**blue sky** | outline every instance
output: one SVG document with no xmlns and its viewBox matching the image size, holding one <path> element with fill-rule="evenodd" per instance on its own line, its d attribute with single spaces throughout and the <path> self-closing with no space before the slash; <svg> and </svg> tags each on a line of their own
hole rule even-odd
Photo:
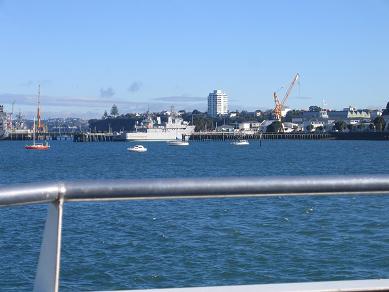
<svg viewBox="0 0 389 292">
<path fill-rule="evenodd" d="M 99 116 L 114 103 L 118 104 L 120 112 L 151 110 L 169 109 L 172 104 L 179 108 L 206 110 L 207 94 L 214 89 L 223 89 L 230 97 L 230 109 L 267 109 L 273 107 L 272 93 L 287 85 L 297 71 L 301 76 L 300 86 L 296 87 L 287 104 L 293 108 L 306 108 L 312 104 L 322 105 L 324 99 L 328 108 L 341 108 L 351 105 L 361 108 L 384 108 L 389 98 L 389 0 L 351 1 L 342 0 L 334 1 L 247 1 L 209 1 L 152 1 L 146 0 L 128 1 L 40 1 L 0 0 L 0 100 L 10 111 L 10 103 L 15 100 L 15 111 L 33 112 L 37 89 L 37 83 L 41 84 L 43 110 L 46 115 L 79 116 L 88 117 Z"/>
</svg>

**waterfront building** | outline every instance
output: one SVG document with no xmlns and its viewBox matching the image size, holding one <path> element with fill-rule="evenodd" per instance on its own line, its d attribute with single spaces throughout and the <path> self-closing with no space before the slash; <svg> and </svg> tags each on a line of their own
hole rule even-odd
<svg viewBox="0 0 389 292">
<path fill-rule="evenodd" d="M 244 123 L 239 123 L 239 130 L 243 131 L 247 131 L 250 130 L 251 126 L 250 128 L 250 122 L 242 122 Z"/>
<path fill-rule="evenodd" d="M 328 112 L 325 110 L 322 109 L 318 111 L 305 111 L 301 114 L 303 114 L 303 120 L 320 120 L 318 121 L 328 120 L 329 116 L 328 117 Z"/>
<path fill-rule="evenodd" d="M 222 132 L 233 133 L 235 131 L 235 127 L 232 125 L 224 125 L 226 124 L 216 127 L 216 132 Z"/>
<path fill-rule="evenodd" d="M 260 128 L 261 124 L 261 122 L 255 121 L 250 121 L 250 127 L 251 129 L 255 129 L 258 130 Z"/>
<path fill-rule="evenodd" d="M 267 131 L 267 127 L 271 125 L 274 121 L 275 123 L 275 120 L 265 120 L 263 121 L 262 121 L 258 130 L 260 132 L 266 133 Z"/>
<path fill-rule="evenodd" d="M 315 132 L 317 128 L 324 130 L 326 125 L 327 124 L 323 121 L 311 120 L 310 121 L 306 121 L 303 123 L 303 127 L 304 131 L 309 132 Z"/>
<path fill-rule="evenodd" d="M 381 116 L 382 116 L 382 111 L 380 110 L 366 110 L 370 113 L 370 117 L 372 121 L 373 120 L 378 117 Z"/>
<path fill-rule="evenodd" d="M 292 123 L 298 124 L 302 124 L 304 120 L 303 117 L 293 117 L 291 120 Z"/>
<path fill-rule="evenodd" d="M 293 109 L 286 107 L 282 109 L 281 112 L 281 117 L 285 117 L 289 111 L 293 111 L 291 110 Z"/>
<path fill-rule="evenodd" d="M 350 107 L 342 109 L 344 110 L 342 111 L 328 111 L 328 115 L 329 119 L 337 121 L 338 120 L 342 120 L 348 123 L 353 120 L 353 121 L 358 120 L 356 121 L 365 120 L 370 120 L 371 118 L 370 112 L 363 110 L 358 110 L 355 108 L 350 106 Z"/>
<path fill-rule="evenodd" d="M 208 99 L 208 115 L 211 117 L 216 117 L 219 115 L 224 115 L 228 114 L 228 96 L 221 90 L 215 90 L 209 94 Z"/>
<path fill-rule="evenodd" d="M 368 132 L 372 131 L 373 124 L 370 122 L 361 122 L 357 124 L 352 130 L 354 132 Z"/>
<path fill-rule="evenodd" d="M 238 113 L 236 112 L 230 112 L 229 115 L 230 118 L 234 118 L 238 116 Z"/>
<path fill-rule="evenodd" d="M 286 133 L 296 132 L 302 129 L 301 128 L 299 125 L 299 124 L 294 123 L 290 122 L 284 122 L 283 125 L 284 129 L 282 130 Z"/>
</svg>

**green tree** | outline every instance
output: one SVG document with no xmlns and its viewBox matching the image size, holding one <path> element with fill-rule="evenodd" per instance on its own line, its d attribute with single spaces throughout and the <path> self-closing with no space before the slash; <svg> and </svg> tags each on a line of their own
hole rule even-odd
<svg viewBox="0 0 389 292">
<path fill-rule="evenodd" d="M 285 122 L 292 122 L 292 119 L 295 118 L 302 118 L 303 116 L 303 112 L 299 110 L 290 110 L 292 111 L 288 111 L 284 119 Z"/>
<path fill-rule="evenodd" d="M 311 132 L 314 128 L 315 127 L 311 124 L 307 126 L 306 129 L 308 132 Z"/>
<path fill-rule="evenodd" d="M 336 121 L 334 125 L 334 129 L 339 131 L 343 131 L 347 128 L 347 124 L 342 120 L 338 121 Z"/>
<path fill-rule="evenodd" d="M 280 121 L 275 121 L 267 127 L 266 132 L 269 133 L 276 133 L 280 132 L 280 131 L 282 127 L 282 125 Z"/>
<path fill-rule="evenodd" d="M 381 116 L 379 116 L 374 119 L 373 123 L 375 127 L 376 131 L 380 131 L 380 132 L 384 130 L 385 128 L 386 123 L 385 122 L 384 118 Z"/>
<path fill-rule="evenodd" d="M 385 115 L 389 115 L 389 102 L 388 102 L 385 109 L 383 110 L 382 114 Z"/>
<path fill-rule="evenodd" d="M 103 115 L 102 118 L 103 119 L 107 119 L 108 117 L 107 111 L 105 110 Z"/>
<path fill-rule="evenodd" d="M 193 119 L 193 123 L 195 126 L 195 131 L 208 131 L 213 129 L 213 119 L 211 118 L 199 116 L 194 116 Z"/>
<path fill-rule="evenodd" d="M 116 105 L 117 104 L 113 104 L 111 110 L 111 116 L 116 117 L 119 115 L 118 109 Z"/>
<path fill-rule="evenodd" d="M 310 112 L 318 112 L 322 109 L 318 106 L 314 105 L 315 106 L 310 106 L 309 109 Z"/>
<path fill-rule="evenodd" d="M 351 124 L 348 124 L 347 127 L 347 129 L 351 132 L 355 130 L 355 126 Z"/>
</svg>

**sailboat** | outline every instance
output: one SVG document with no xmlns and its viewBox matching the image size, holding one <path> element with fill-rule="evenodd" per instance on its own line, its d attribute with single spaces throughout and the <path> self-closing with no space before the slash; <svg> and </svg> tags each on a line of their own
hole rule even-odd
<svg viewBox="0 0 389 292">
<path fill-rule="evenodd" d="M 34 116 L 33 127 L 33 144 L 31 145 L 25 145 L 25 149 L 30 150 L 47 150 L 51 147 L 50 146 L 47 141 L 43 144 L 44 143 L 36 143 L 36 125 L 35 118 Z M 42 125 L 40 123 L 40 87 L 39 85 L 38 96 L 38 109 L 37 113 L 38 119 L 38 127 L 42 127 Z"/>
<path fill-rule="evenodd" d="M 47 150 L 51 147 L 50 146 L 47 141 L 43 144 L 44 143 L 36 143 L 36 129 L 35 116 L 34 118 L 33 135 L 33 144 L 31 145 L 25 145 L 25 149 L 30 150 Z"/>
</svg>

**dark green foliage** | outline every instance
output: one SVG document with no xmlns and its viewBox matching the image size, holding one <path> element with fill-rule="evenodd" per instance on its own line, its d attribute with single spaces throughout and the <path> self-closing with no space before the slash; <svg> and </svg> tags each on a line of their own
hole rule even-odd
<svg viewBox="0 0 389 292">
<path fill-rule="evenodd" d="M 336 121 L 334 125 L 334 130 L 337 130 L 341 132 L 345 130 L 347 127 L 346 121 L 345 123 L 343 120 L 339 120 L 341 121 Z"/>
<path fill-rule="evenodd" d="M 347 126 L 347 130 L 348 128 L 350 132 L 354 131 L 356 127 L 355 125 L 348 124 Z"/>
<path fill-rule="evenodd" d="M 384 118 L 381 116 L 379 116 L 375 118 L 373 122 L 374 125 L 376 130 L 377 131 L 381 132 L 382 131 L 385 129 L 385 125 L 386 125 Z"/>
<path fill-rule="evenodd" d="M 283 119 L 284 122 L 292 122 L 292 119 L 295 118 L 302 118 L 303 116 L 303 111 L 297 110 L 290 110 L 292 111 L 288 111 L 286 115 Z"/>
<path fill-rule="evenodd" d="M 117 104 L 113 104 L 112 108 L 111 109 L 111 116 L 116 117 L 119 115 L 118 109 L 116 105 Z"/>
<path fill-rule="evenodd" d="M 212 118 L 196 116 L 193 119 L 193 123 L 195 126 L 195 131 L 206 131 L 213 130 L 214 128 L 214 122 Z"/>
<path fill-rule="evenodd" d="M 280 121 L 275 121 L 267 127 L 266 132 L 269 133 L 276 133 L 280 132 L 280 131 L 282 127 L 282 125 Z"/>
<path fill-rule="evenodd" d="M 186 113 L 181 116 L 184 120 L 194 124 L 196 126 L 195 131 L 202 131 L 214 129 L 218 126 L 225 124 L 230 125 L 236 125 L 236 127 L 239 123 L 248 122 L 260 122 L 264 120 L 263 116 L 256 117 L 254 112 L 246 112 L 248 111 L 236 112 L 238 113 L 236 117 L 222 116 L 217 117 L 213 118 L 208 116 L 207 113 L 203 113 L 195 109 L 192 113 Z"/>
<path fill-rule="evenodd" d="M 311 106 L 309 107 L 309 111 L 314 112 L 318 112 L 322 109 L 320 107 L 315 105 L 316 106 Z"/>
<path fill-rule="evenodd" d="M 310 132 L 313 130 L 314 126 L 311 124 L 307 126 L 306 129 L 309 133 Z"/>
</svg>

